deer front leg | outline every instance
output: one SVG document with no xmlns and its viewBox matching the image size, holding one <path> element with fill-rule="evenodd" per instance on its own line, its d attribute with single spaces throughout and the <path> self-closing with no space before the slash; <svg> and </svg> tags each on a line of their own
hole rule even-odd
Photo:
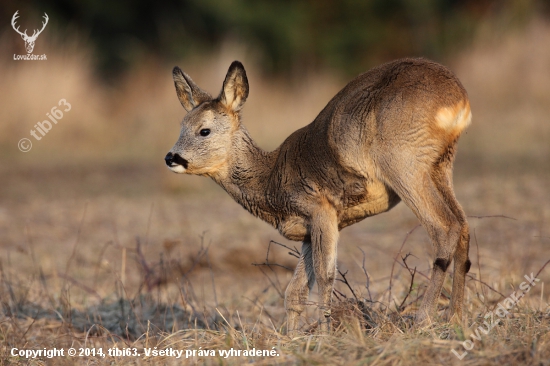
<svg viewBox="0 0 550 366">
<path fill-rule="evenodd" d="M 311 228 L 311 236 L 313 259 L 313 264 L 315 276 L 318 285 L 319 299 L 319 314 L 320 328 L 322 333 L 326 333 L 330 330 L 331 300 L 334 284 L 336 271 L 337 255 L 338 227 L 336 212 L 332 209 L 326 206 L 312 217 Z"/>
<path fill-rule="evenodd" d="M 315 277 L 313 269 L 312 250 L 310 242 L 303 242 L 302 248 L 302 252 L 297 265 L 293 276 L 285 292 L 285 307 L 287 314 L 287 334 L 292 337 L 298 329 L 299 319 L 300 315 L 303 311 L 311 289 L 315 282 Z"/>
</svg>

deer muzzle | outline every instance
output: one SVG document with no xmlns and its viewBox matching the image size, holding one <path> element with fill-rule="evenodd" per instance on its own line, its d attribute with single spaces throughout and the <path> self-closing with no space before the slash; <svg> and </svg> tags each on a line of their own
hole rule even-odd
<svg viewBox="0 0 550 366">
<path fill-rule="evenodd" d="M 188 161 L 180 156 L 178 153 L 172 154 L 174 153 L 170 152 L 165 156 L 165 162 L 169 169 L 177 173 L 184 173 L 186 169 L 187 171 L 188 165 Z"/>
</svg>

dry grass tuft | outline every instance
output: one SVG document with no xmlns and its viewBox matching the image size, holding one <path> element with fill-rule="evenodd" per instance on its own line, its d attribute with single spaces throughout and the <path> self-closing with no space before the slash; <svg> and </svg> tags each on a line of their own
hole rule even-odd
<svg viewBox="0 0 550 366">
<path fill-rule="evenodd" d="M 158 280 L 173 266 L 183 268 L 178 262 L 188 260 L 185 256 L 178 257 L 178 246 L 170 248 L 171 262 L 165 261 L 162 256 L 156 261 L 147 260 L 149 247 L 142 248 L 139 239 L 133 248 L 127 248 L 126 285 L 121 284 L 120 273 L 99 268 L 100 279 L 93 288 L 84 282 L 90 282 L 85 273 L 98 264 L 92 261 L 73 271 L 75 275 L 61 274 L 47 275 L 42 266 L 34 263 L 29 275 L 22 275 L 10 264 L 2 267 L 0 289 L 3 310 L 0 320 L 0 335 L 4 345 L 0 352 L 0 361 L 11 364 L 26 363 L 26 359 L 10 356 L 11 349 L 74 348 L 118 349 L 135 348 L 141 357 L 58 357 L 49 361 L 59 364 L 82 364 L 90 362 L 101 364 L 130 364 L 150 361 L 154 363 L 179 364 L 181 360 L 166 356 L 145 357 L 145 348 L 188 350 L 188 362 L 204 364 L 241 364 L 251 362 L 257 364 L 345 364 L 361 362 L 385 365 L 430 363 L 457 364 L 544 364 L 550 356 L 550 307 L 547 300 L 540 302 L 544 297 L 543 286 L 550 278 L 547 267 L 536 269 L 533 275 L 542 279 L 528 296 L 510 310 L 510 314 L 487 332 L 487 313 L 495 310 L 513 290 L 506 290 L 508 279 L 490 276 L 478 282 L 474 270 L 467 287 L 467 318 L 472 325 L 464 329 L 441 321 L 424 327 L 415 326 L 409 311 L 418 306 L 423 290 L 410 271 L 408 256 L 401 256 L 402 268 L 411 274 L 407 281 L 394 283 L 395 303 L 387 305 L 388 278 L 366 282 L 366 278 L 351 278 L 347 271 L 340 273 L 333 309 L 333 330 L 330 335 L 317 335 L 314 317 L 315 300 L 311 301 L 302 334 L 292 339 L 284 334 L 284 314 L 281 310 L 281 292 L 286 269 L 275 270 L 278 264 L 268 256 L 262 267 L 265 281 L 258 281 L 259 271 L 242 273 L 229 270 L 230 278 L 220 280 L 221 271 L 211 265 L 224 257 L 207 257 L 211 247 L 205 247 L 203 235 L 189 255 L 191 264 L 186 271 L 170 275 L 171 281 Z M 242 356 L 244 350 L 275 350 L 278 356 Z M 444 293 L 451 289 L 447 283 L 440 306 L 443 311 L 449 303 Z M 105 295 L 106 283 L 115 280 L 115 291 Z M 236 353 L 226 359 L 220 350 L 232 350 Z M 209 285 L 213 294 L 204 298 L 205 285 Z M 469 351 L 465 354 L 464 342 L 470 340 Z M 30 251 L 23 254 L 31 261 L 34 254 Z M 511 281 L 517 289 L 520 280 Z M 453 351 L 465 357 L 460 361 Z M 407 278 L 402 274 L 394 280 Z M 98 258 L 108 257 L 103 252 Z M 271 253 L 277 250 L 268 246 Z"/>
</svg>

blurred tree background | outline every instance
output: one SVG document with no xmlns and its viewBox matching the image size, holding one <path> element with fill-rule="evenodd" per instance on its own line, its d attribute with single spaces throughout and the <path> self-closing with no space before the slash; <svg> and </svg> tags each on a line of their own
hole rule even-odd
<svg viewBox="0 0 550 366">
<path fill-rule="evenodd" d="M 144 58 L 153 55 L 167 61 L 176 60 L 214 50 L 224 42 L 231 41 L 247 45 L 259 60 L 263 72 L 268 75 L 289 76 L 300 74 L 305 70 L 325 69 L 352 76 L 386 60 L 407 56 L 421 56 L 441 60 L 470 43 L 478 28 L 489 22 L 507 28 L 523 25 L 535 13 L 549 13 L 548 1 L 523 0 L 359 0 L 208 0 L 160 1 L 126 0 L 111 2 L 102 2 L 90 0 L 30 1 L 24 2 L 9 0 L 1 2 L 0 13 L 2 19 L 9 19 L 16 10 L 25 15 L 18 21 L 30 24 L 45 12 L 50 15 L 50 26 L 58 31 L 76 33 L 83 39 L 87 39 L 95 52 L 97 72 L 105 79 L 110 80 Z M 10 29 L 10 23 L 6 20 L 2 26 Z"/>
</svg>

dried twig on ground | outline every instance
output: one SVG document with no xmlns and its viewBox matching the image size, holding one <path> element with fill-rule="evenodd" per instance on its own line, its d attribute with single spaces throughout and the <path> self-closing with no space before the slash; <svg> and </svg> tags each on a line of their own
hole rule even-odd
<svg viewBox="0 0 550 366">
<path fill-rule="evenodd" d="M 342 278 L 341 281 L 339 278 L 338 280 L 344 283 L 349 289 L 356 300 L 359 301 L 359 300 L 355 292 L 352 287 L 348 281 L 346 277 L 347 271 L 344 273 L 339 269 L 338 268 L 338 272 Z"/>
<path fill-rule="evenodd" d="M 406 262 L 407 258 L 412 254 L 410 253 L 401 258 L 406 268 L 409 272 L 411 275 L 411 279 L 409 289 L 405 297 L 401 303 L 397 308 L 397 311 L 400 312 L 404 309 L 404 304 L 407 299 L 412 291 L 414 282 L 414 278 L 416 273 L 416 267 L 415 265 L 414 270 L 411 270 Z"/>
<path fill-rule="evenodd" d="M 395 264 L 397 261 L 397 259 L 401 252 L 402 252 L 403 248 L 409 237 L 415 230 L 421 226 L 422 225 L 418 224 L 406 234 L 399 251 L 395 255 L 390 274 L 389 294 L 388 297 L 388 308 L 386 309 L 389 309 L 389 304 L 391 304 L 391 299 L 393 280 L 393 276 Z"/>
</svg>

